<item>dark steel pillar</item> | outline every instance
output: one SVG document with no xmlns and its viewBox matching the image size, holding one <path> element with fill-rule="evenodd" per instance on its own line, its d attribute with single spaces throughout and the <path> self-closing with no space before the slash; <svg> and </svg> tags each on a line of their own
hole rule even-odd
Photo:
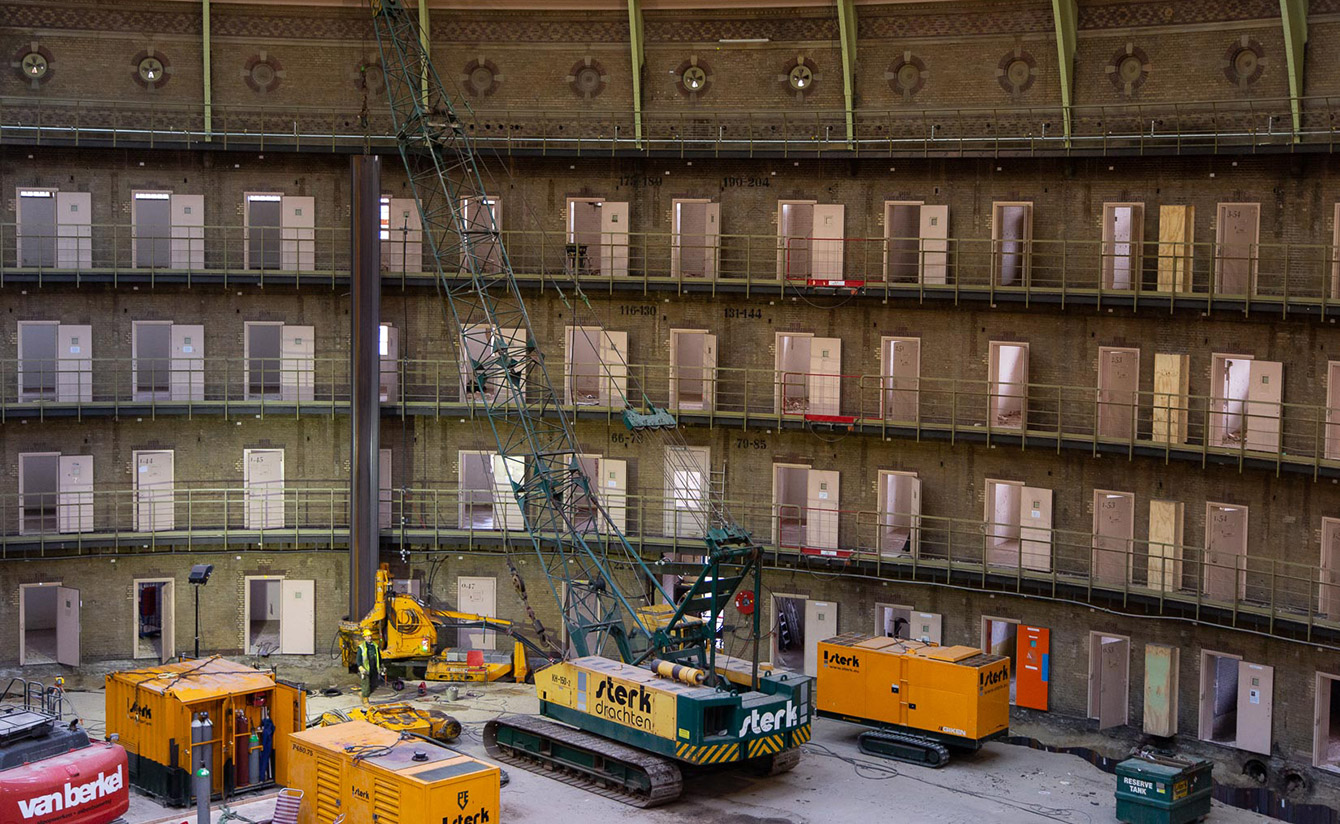
<svg viewBox="0 0 1340 824">
<path fill-rule="evenodd" d="M 380 162 L 377 156 L 357 155 L 351 158 L 351 371 L 350 582 L 350 618 L 359 619 L 373 606 L 375 579 L 379 561 L 379 395 L 380 361 L 379 338 L 381 289 L 380 276 Z"/>
</svg>

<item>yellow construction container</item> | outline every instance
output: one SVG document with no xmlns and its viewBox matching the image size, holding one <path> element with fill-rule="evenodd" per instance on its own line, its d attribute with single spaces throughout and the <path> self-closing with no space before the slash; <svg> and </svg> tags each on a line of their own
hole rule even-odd
<svg viewBox="0 0 1340 824">
<path fill-rule="evenodd" d="M 186 805 L 192 801 L 191 772 L 192 721 L 197 713 L 207 712 L 213 725 L 211 769 L 214 795 L 287 782 L 288 736 L 306 727 L 306 701 L 303 687 L 278 680 L 274 674 L 215 656 L 147 668 L 111 673 L 105 677 L 106 734 L 115 734 L 128 753 L 131 784 L 171 804 Z M 257 775 L 251 775 L 252 750 L 258 748 L 261 764 Z M 264 750 L 267 734 L 264 722 L 267 715 L 274 726 L 269 735 L 270 752 Z"/>
<path fill-rule="evenodd" d="M 461 754 L 431 740 L 400 734 L 364 721 L 354 721 L 312 729 L 289 736 L 290 787 L 304 792 L 298 824 L 331 824 L 339 816 L 345 824 L 495 824 L 499 821 L 501 774 L 500 768 Z"/>
</svg>

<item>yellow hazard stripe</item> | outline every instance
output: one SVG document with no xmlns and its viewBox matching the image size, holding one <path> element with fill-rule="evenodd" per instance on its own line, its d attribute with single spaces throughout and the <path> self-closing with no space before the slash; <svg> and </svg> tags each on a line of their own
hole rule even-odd
<svg viewBox="0 0 1340 824">
<path fill-rule="evenodd" d="M 799 746 L 807 742 L 810 738 L 812 733 L 810 725 L 807 724 L 792 731 L 793 746 Z"/>
<path fill-rule="evenodd" d="M 684 744 L 677 744 L 675 756 L 679 759 L 693 763 L 706 764 L 725 763 L 739 759 L 740 745 L 737 743 L 693 746 Z M 751 758 L 753 751 L 753 746 L 759 742 L 751 742 Z"/>
</svg>

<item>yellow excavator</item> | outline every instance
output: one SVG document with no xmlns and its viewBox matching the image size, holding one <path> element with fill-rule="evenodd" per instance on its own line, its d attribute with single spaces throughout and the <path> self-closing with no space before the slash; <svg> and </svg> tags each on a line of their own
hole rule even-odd
<svg viewBox="0 0 1340 824">
<path fill-rule="evenodd" d="M 374 606 L 360 621 L 341 621 L 339 635 L 342 663 L 352 671 L 356 665 L 356 651 L 365 629 L 370 629 L 379 641 L 382 660 L 393 687 L 407 679 L 456 682 L 493 682 L 509 676 L 518 683 L 525 682 L 532 673 L 532 661 L 539 661 L 541 668 L 554 662 L 558 655 L 545 650 L 518 632 L 513 622 L 495 617 L 437 609 L 427 606 L 410 594 L 394 591 L 389 565 L 383 564 L 377 572 Z M 467 650 L 445 646 L 445 629 L 484 629 L 512 638 L 511 651 Z"/>
</svg>

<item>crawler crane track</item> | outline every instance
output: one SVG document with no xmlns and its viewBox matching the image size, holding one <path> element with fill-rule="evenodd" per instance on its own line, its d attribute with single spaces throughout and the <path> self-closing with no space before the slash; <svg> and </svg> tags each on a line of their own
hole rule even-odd
<svg viewBox="0 0 1340 824">
<path fill-rule="evenodd" d="M 901 762 L 934 768 L 944 767 L 949 761 L 949 750 L 943 745 L 930 739 L 918 736 L 884 730 L 873 730 L 862 733 L 857 739 L 860 752 Z"/>
<path fill-rule="evenodd" d="M 488 722 L 483 733 L 485 746 L 490 756 L 498 760 L 639 808 L 654 807 L 677 799 L 683 790 L 680 768 L 671 760 L 557 723 L 526 715 L 508 715 Z"/>
</svg>

